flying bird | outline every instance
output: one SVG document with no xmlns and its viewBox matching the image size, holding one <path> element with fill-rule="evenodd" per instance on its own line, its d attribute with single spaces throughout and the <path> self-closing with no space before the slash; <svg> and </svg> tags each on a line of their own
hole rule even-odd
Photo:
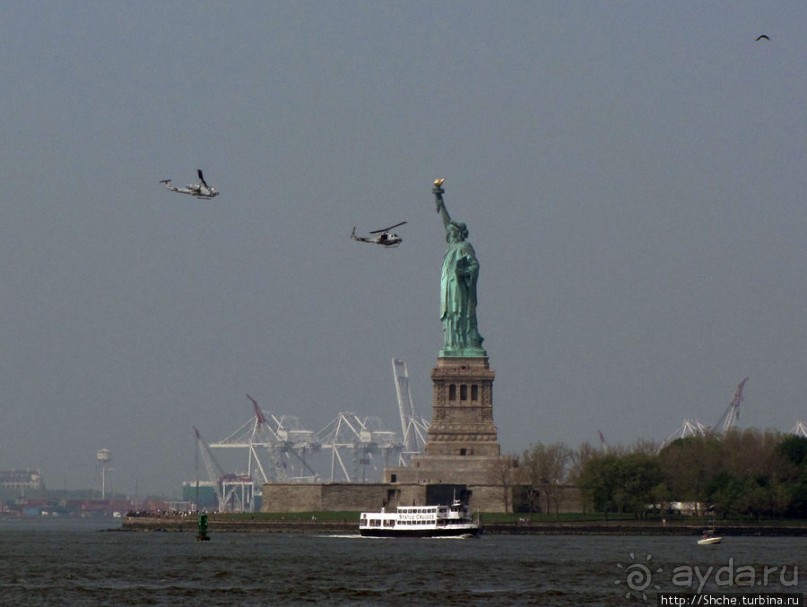
<svg viewBox="0 0 807 607">
<path fill-rule="evenodd" d="M 762 34 L 764 35 L 757 36 L 756 41 L 765 40 L 770 40 L 770 38 L 766 35 Z"/>
</svg>

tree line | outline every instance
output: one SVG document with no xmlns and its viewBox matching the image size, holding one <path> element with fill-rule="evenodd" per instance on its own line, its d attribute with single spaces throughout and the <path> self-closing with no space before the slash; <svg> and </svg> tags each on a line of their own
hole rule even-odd
<svg viewBox="0 0 807 607">
<path fill-rule="evenodd" d="M 519 459 L 519 467 L 526 470 L 531 510 L 557 514 L 564 486 L 575 485 L 581 493 L 584 509 L 605 513 L 631 513 L 640 518 L 653 512 L 666 513 L 678 502 L 691 504 L 699 515 L 713 514 L 720 518 L 807 518 L 807 438 L 770 431 L 748 429 L 731 431 L 724 435 L 694 436 L 675 440 L 661 447 L 649 442 L 639 442 L 629 448 L 596 449 L 588 442 L 573 450 L 563 443 L 531 445 Z"/>
</svg>

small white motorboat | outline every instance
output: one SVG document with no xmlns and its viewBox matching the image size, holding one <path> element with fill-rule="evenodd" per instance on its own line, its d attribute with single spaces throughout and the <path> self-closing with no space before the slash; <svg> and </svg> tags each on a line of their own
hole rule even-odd
<svg viewBox="0 0 807 607">
<path fill-rule="evenodd" d="M 714 530 L 706 530 L 701 538 L 697 542 L 698 545 L 710 545 L 717 544 L 721 543 L 723 537 L 715 535 Z"/>
</svg>

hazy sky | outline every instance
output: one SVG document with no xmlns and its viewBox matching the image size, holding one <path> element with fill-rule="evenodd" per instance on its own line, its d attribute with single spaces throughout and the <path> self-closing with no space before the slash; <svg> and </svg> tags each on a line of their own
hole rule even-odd
<svg viewBox="0 0 807 607">
<path fill-rule="evenodd" d="M 444 176 L 448 212 L 467 224 L 480 264 L 478 321 L 495 375 L 494 416 L 503 452 L 520 453 L 533 442 L 597 443 L 600 429 L 610 443 L 665 439 L 688 417 L 712 426 L 724 412 L 739 381 L 750 375 L 738 425 L 787 431 L 807 415 L 806 251 L 807 247 L 807 2 L 412 1 L 259 2 L 13 2 L 0 13 L 0 256 L 0 468 L 40 467 L 49 488 L 97 487 L 96 450 L 111 449 L 115 490 L 178 495 L 180 482 L 194 476 L 194 424 L 210 442 L 223 438 L 251 417 L 250 394 L 270 413 L 296 415 L 309 430 L 321 430 L 342 411 L 380 416 L 391 430 L 400 430 L 390 358 L 403 357 L 408 363 L 415 406 L 431 417 L 431 372 L 442 344 L 438 290 L 445 235 L 432 200 L 431 181 Z M 387 250 L 348 239 L 354 225 L 361 233 L 405 220 L 400 248 Z M 209 202 L 166 192 L 159 179 L 191 184 L 199 167 L 222 195 Z"/>
</svg>

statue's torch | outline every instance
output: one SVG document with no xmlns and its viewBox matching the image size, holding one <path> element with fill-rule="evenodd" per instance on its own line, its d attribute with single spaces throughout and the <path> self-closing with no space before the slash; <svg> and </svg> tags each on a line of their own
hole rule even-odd
<svg viewBox="0 0 807 607">
<path fill-rule="evenodd" d="M 434 181 L 433 193 L 435 196 L 436 211 L 439 212 L 444 205 L 442 196 L 444 192 L 442 185 L 446 179 L 441 178 Z"/>
</svg>

